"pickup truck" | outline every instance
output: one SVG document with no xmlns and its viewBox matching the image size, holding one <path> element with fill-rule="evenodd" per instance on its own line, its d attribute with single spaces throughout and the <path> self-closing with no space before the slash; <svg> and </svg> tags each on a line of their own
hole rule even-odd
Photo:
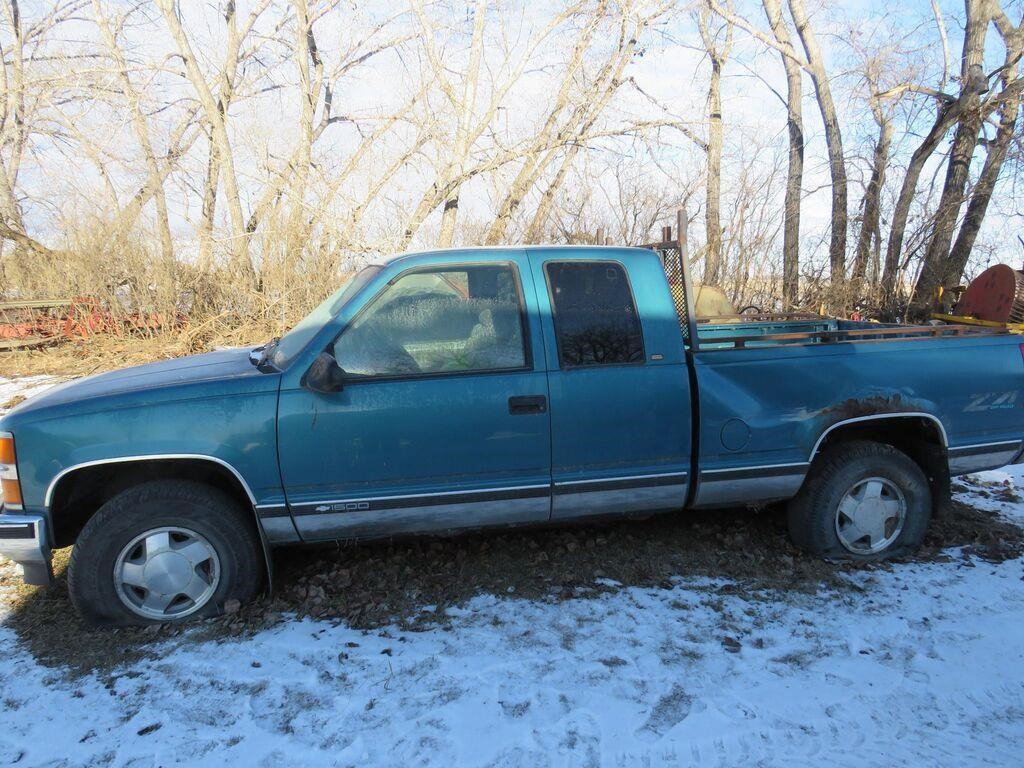
<svg viewBox="0 0 1024 768">
<path fill-rule="evenodd" d="M 78 611 L 92 623 L 120 624 L 177 621 L 216 614 L 228 600 L 248 601 L 270 580 L 270 550 L 275 546 L 668 512 L 786 502 L 793 542 L 812 553 L 829 558 L 876 559 L 910 553 L 921 541 L 935 506 L 948 492 L 950 476 L 1018 462 L 1024 447 L 1024 362 L 1020 340 L 1004 332 L 960 326 L 890 326 L 824 318 L 697 321 L 686 263 L 656 250 L 624 247 L 533 246 L 445 250 L 397 256 L 359 271 L 285 335 L 255 349 L 224 350 L 81 378 L 27 400 L 0 419 L 0 553 L 20 564 L 27 583 L 52 582 L 51 549 L 74 545 L 68 569 L 69 589 Z"/>
</svg>

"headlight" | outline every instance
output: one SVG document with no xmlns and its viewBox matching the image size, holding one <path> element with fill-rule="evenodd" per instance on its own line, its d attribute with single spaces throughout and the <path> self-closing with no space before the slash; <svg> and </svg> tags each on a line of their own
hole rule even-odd
<svg viewBox="0 0 1024 768">
<path fill-rule="evenodd" d="M 22 509 L 22 495 L 17 471 L 14 438 L 12 434 L 5 432 L 0 432 L 0 502 L 7 510 L 16 511 Z"/>
</svg>

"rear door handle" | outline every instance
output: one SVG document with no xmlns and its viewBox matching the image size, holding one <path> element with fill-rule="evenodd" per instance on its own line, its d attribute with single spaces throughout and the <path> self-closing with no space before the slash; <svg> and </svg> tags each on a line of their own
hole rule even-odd
<svg viewBox="0 0 1024 768">
<path fill-rule="evenodd" d="M 509 413 L 513 415 L 540 414 L 547 412 L 547 400 L 545 395 L 529 395 L 527 396 L 516 396 L 510 397 L 508 401 Z"/>
</svg>

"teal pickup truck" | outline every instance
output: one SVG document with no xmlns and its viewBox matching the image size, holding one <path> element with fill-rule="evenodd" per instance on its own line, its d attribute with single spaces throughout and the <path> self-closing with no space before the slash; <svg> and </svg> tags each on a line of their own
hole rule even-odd
<svg viewBox="0 0 1024 768">
<path fill-rule="evenodd" d="M 251 600 L 269 579 L 271 547 L 298 543 L 371 538 L 788 501 L 790 534 L 798 545 L 819 556 L 872 559 L 908 553 L 922 541 L 934 506 L 948 492 L 949 476 L 1016 462 L 1024 446 L 1024 361 L 1018 338 L 1002 332 L 959 326 L 888 326 L 822 318 L 697 321 L 685 257 L 655 248 L 535 247 L 435 251 L 402 255 L 361 270 L 282 338 L 257 348 L 220 351 L 86 377 L 31 398 L 0 419 L 0 553 L 19 563 L 29 584 L 51 582 L 51 549 L 72 545 L 69 588 L 80 613 L 95 623 L 165 622 L 218 613 L 227 600 Z"/>
</svg>

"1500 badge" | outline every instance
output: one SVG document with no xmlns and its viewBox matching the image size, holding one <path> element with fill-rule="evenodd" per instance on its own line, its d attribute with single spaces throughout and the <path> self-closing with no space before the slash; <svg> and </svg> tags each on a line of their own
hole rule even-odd
<svg viewBox="0 0 1024 768">
<path fill-rule="evenodd" d="M 356 501 L 352 502 L 347 502 L 324 505 L 320 505 L 315 508 L 316 513 L 330 512 L 363 511 L 369 510 L 370 506 L 369 502 L 365 501 Z"/>
</svg>

